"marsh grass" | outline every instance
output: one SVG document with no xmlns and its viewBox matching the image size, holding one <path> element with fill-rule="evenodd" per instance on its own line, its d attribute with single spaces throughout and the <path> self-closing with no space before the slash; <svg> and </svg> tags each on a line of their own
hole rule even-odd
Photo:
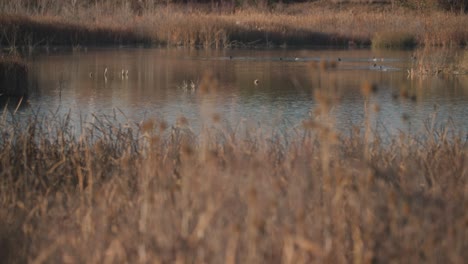
<svg viewBox="0 0 468 264">
<path fill-rule="evenodd" d="M 103 45 L 117 45 L 149 43 L 150 39 L 135 32 L 131 28 L 120 26 L 105 26 L 80 24 L 66 21 L 56 17 L 32 17 L 20 15 L 2 15 L 0 18 L 0 26 L 2 30 L 1 44 L 10 47 L 24 47 L 32 49 L 37 46 L 63 45 L 68 46 L 92 45 L 96 46 Z"/>
<path fill-rule="evenodd" d="M 401 31 L 402 26 L 412 36 L 410 44 L 424 46 L 451 46 L 466 45 L 468 34 L 465 26 L 468 22 L 465 15 L 434 10 L 428 14 L 406 9 L 376 9 L 369 5 L 353 5 L 342 7 L 331 3 L 327 5 L 311 3 L 307 4 L 287 5 L 283 8 L 265 10 L 257 8 L 244 7 L 233 10 L 213 10 L 202 5 L 195 6 L 187 5 L 160 5 L 148 6 L 140 12 L 135 12 L 130 5 L 122 5 L 104 1 L 91 5 L 77 5 L 72 8 L 64 4 L 46 5 L 40 10 L 28 8 L 20 5 L 13 7 L 14 3 L 4 4 L 1 11 L 0 24 L 2 29 L 0 43 L 6 46 L 25 46 L 29 47 L 55 45 L 87 46 L 92 45 L 129 45 L 134 44 L 157 45 L 170 45 L 194 47 L 217 48 L 263 46 L 303 45 L 312 46 L 322 45 L 343 46 L 370 46 L 373 39 L 378 44 L 378 33 Z M 401 33 L 392 36 L 386 40 L 401 39 Z M 398 43 L 409 45 L 404 40 Z"/>
<path fill-rule="evenodd" d="M 333 106 L 339 98 L 331 88 L 325 89 L 327 69 L 323 69 L 324 82 L 314 89 L 314 96 L 319 104 L 311 116 L 289 135 L 279 131 L 264 133 L 261 128 L 226 124 L 220 121 L 223 117 L 211 111 L 210 101 L 203 98 L 217 92 L 218 84 L 213 75 L 207 74 L 201 79 L 197 93 L 202 105 L 200 111 L 206 122 L 198 134 L 191 130 L 189 121 L 182 116 L 172 125 L 161 119 L 150 119 L 140 123 L 118 122 L 116 116 L 95 116 L 90 120 L 73 121 L 71 116 L 33 115 L 26 121 L 5 110 L 0 125 L 0 243 L 0 254 L 5 262 L 74 262 L 97 263 L 132 262 L 180 263 L 193 262 L 220 263 L 375 263 L 390 262 L 465 263 L 467 251 L 467 138 L 454 127 L 437 128 L 430 121 L 424 134 L 402 134 L 385 142 L 373 133 L 369 122 L 346 135 L 336 130 L 332 113 Z M 364 97 L 371 98 L 378 90 L 367 82 L 362 88 Z M 366 108 L 366 120 L 373 113 L 369 104 Z"/>
<path fill-rule="evenodd" d="M 415 36 L 410 33 L 398 31 L 393 31 L 391 32 L 378 32 L 373 36 L 372 41 L 372 47 L 375 48 L 401 49 L 410 49 L 416 47 L 416 41 Z"/>
<path fill-rule="evenodd" d="M 468 75 L 468 65 L 467 60 L 468 56 L 465 50 L 456 50 L 448 48 L 436 49 L 429 47 L 421 49 L 416 49 L 412 58 L 412 67 L 408 71 L 408 77 L 412 78 L 416 77 L 433 76 Z"/>
</svg>

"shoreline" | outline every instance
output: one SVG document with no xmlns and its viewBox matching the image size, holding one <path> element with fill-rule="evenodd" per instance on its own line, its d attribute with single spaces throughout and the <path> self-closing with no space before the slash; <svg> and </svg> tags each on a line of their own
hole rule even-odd
<svg viewBox="0 0 468 264">
<path fill-rule="evenodd" d="M 252 9 L 239 10 L 233 13 L 212 12 L 201 9 L 191 10 L 178 6 L 148 10 L 140 15 L 134 14 L 129 9 L 116 9 L 112 13 L 102 14 L 101 11 L 85 8 L 72 17 L 64 14 L 45 13 L 41 15 L 26 12 L 18 13 L 5 13 L 0 15 L 0 26 L 4 29 L 0 42 L 2 48 L 26 47 L 30 49 L 41 46 L 68 46 L 73 47 L 129 45 L 201 47 L 205 48 L 317 46 L 338 47 L 411 48 L 425 46 L 464 47 L 468 42 L 468 16 L 442 11 L 429 11 L 421 14 L 413 10 L 398 8 L 390 10 L 369 5 L 355 5 L 345 8 L 337 8 L 336 4 L 321 5 L 310 4 L 293 4 L 279 10 L 268 11 Z"/>
</svg>

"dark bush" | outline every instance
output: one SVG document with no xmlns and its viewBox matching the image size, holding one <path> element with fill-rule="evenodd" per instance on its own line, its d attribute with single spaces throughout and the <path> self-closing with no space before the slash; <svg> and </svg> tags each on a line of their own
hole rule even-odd
<svg viewBox="0 0 468 264">
<path fill-rule="evenodd" d="M 458 11 L 467 13 L 466 12 L 468 11 L 468 0 L 437 0 L 438 4 L 439 7 L 445 10 L 449 11 L 458 12 Z"/>
<path fill-rule="evenodd" d="M 28 88 L 28 69 L 27 64 L 16 58 L 8 58 L 6 59 L 0 59 L 0 93 L 3 96 L 26 96 Z"/>
</svg>

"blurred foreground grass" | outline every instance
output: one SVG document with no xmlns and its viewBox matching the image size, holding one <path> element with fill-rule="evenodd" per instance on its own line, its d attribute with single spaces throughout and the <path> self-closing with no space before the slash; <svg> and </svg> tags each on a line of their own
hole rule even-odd
<svg viewBox="0 0 468 264">
<path fill-rule="evenodd" d="M 321 105 L 291 138 L 281 133 L 264 134 L 257 129 L 240 130 L 234 126 L 224 125 L 220 115 L 206 116 L 209 124 L 198 135 L 191 131 L 188 120 L 182 117 L 173 125 L 161 120 L 149 120 L 134 125 L 114 122 L 112 117 L 97 117 L 78 126 L 69 117 L 33 116 L 24 123 L 5 111 L 0 123 L 0 258 L 6 263 L 28 262 L 37 263 L 136 263 L 381 263 L 394 262 L 417 263 L 463 263 L 468 257 L 468 171 L 466 135 L 447 129 L 428 129 L 425 135 L 402 134 L 385 143 L 369 129 L 368 123 L 345 136 L 335 131 L 332 118 L 327 111 L 331 102 L 325 94 L 317 92 L 315 96 Z M 363 86 L 363 95 L 368 96 L 374 90 L 367 84 Z"/>
</svg>

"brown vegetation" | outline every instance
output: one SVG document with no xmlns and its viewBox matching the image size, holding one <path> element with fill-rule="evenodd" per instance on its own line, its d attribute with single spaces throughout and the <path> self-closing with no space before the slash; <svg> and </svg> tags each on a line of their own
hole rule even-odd
<svg viewBox="0 0 468 264">
<path fill-rule="evenodd" d="M 330 45 L 345 46 L 349 44 L 368 46 L 376 35 L 382 32 L 389 32 L 397 38 L 402 29 L 413 38 L 416 44 L 430 46 L 450 46 L 467 45 L 468 32 L 465 26 L 468 22 L 467 16 L 459 13 L 451 13 L 435 9 L 423 12 L 387 4 L 371 5 L 322 2 L 287 5 L 278 4 L 262 8 L 245 6 L 234 8 L 224 6 L 196 5 L 143 4 L 138 6 L 126 1 L 97 1 L 93 4 L 72 4 L 67 1 L 58 3 L 53 0 L 49 0 L 40 5 L 21 5 L 22 1 L 1 4 L 0 24 L 2 29 L 0 41 L 2 45 L 34 46 L 39 45 L 71 45 L 76 46 L 118 44 L 162 44 L 192 46 L 219 47 L 269 45 Z"/>
<path fill-rule="evenodd" d="M 201 106 L 208 125 L 199 135 L 192 133 L 187 119 L 181 118 L 171 126 L 161 120 L 149 120 L 134 126 L 117 123 L 110 117 L 95 117 L 91 122 L 76 124 L 67 116 L 60 118 L 34 116 L 24 124 L 4 113 L 0 126 L 0 251 L 0 255 L 5 262 L 90 263 L 140 262 L 173 263 L 197 262 L 212 263 L 382 263 L 392 262 L 419 263 L 463 263 L 467 258 L 468 216 L 466 191 L 468 187 L 467 137 L 450 129 L 434 129 L 429 122 L 425 135 L 401 135 L 386 141 L 373 134 L 367 120 L 363 130 L 357 129 L 347 135 L 335 131 L 329 111 L 335 100 L 327 90 L 316 90 L 315 97 L 321 104 L 294 134 L 286 136 L 281 132 L 264 134 L 261 130 L 221 124 L 222 117 Z M 215 92 L 216 81 L 208 77 L 201 82 L 200 99 L 207 93 Z M 372 84 L 364 84 L 363 94 L 369 99 L 377 91 Z M 373 114 L 371 104 L 366 101 L 366 120 Z"/>
<path fill-rule="evenodd" d="M 412 58 L 412 67 L 408 71 L 408 77 L 413 78 L 417 76 L 421 77 L 435 75 L 443 76 L 452 75 L 464 75 L 468 74 L 468 52 L 463 50 L 445 49 L 424 48 L 416 51 L 415 52 Z"/>
<path fill-rule="evenodd" d="M 21 47 L 25 46 L 31 48 L 38 46 L 63 45 L 69 46 L 86 45 L 110 45 L 147 43 L 151 40 L 147 37 L 139 35 L 130 28 L 125 27 L 90 25 L 69 22 L 63 17 L 32 17 L 24 15 L 0 15 L 0 26 L 2 29 L 1 44 L 13 47 L 19 46 Z"/>
<path fill-rule="evenodd" d="M 388 32 L 376 32 L 372 40 L 372 46 L 375 48 L 394 48 L 398 49 L 413 48 L 416 44 L 415 37 L 411 34 L 405 32 L 392 31 Z"/>
</svg>

